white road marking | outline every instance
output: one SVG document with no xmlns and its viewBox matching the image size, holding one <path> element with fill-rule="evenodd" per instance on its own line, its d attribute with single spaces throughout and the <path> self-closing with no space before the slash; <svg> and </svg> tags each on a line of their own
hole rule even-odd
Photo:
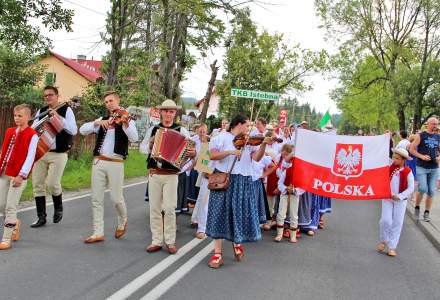
<svg viewBox="0 0 440 300">
<path fill-rule="evenodd" d="M 146 272 L 135 279 L 114 294 L 107 298 L 107 300 L 115 300 L 126 299 L 153 279 L 174 263 L 184 256 L 187 253 L 203 241 L 199 239 L 195 238 L 189 242 L 182 247 L 175 255 L 171 255 L 157 264 Z"/>
<path fill-rule="evenodd" d="M 212 251 L 214 246 L 214 242 L 211 242 L 183 265 L 168 277 L 164 280 L 141 299 L 142 300 L 154 300 L 158 299 L 174 286 L 175 284 L 187 274 L 208 255 Z"/>
<path fill-rule="evenodd" d="M 86 193 L 88 194 L 85 194 L 69 198 L 63 199 L 63 203 L 79 199 L 91 196 L 91 193 Z M 144 180 L 143 182 L 140 182 L 124 185 L 123 188 L 127 188 L 143 184 L 147 183 Z M 21 209 L 19 209 L 18 212 L 23 212 L 35 209 L 37 207 L 33 206 L 31 206 Z M 46 206 L 53 206 L 53 202 L 51 202 L 47 201 Z M 3 216 L 2 212 L 1 214 L 0 212 L 0 216 Z M 110 190 L 106 190 L 107 193 Z"/>
</svg>

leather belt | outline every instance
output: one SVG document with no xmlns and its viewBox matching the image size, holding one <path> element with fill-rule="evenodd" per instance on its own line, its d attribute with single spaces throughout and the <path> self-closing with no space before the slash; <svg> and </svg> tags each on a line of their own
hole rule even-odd
<svg viewBox="0 0 440 300">
<path fill-rule="evenodd" d="M 123 163 L 124 161 L 123 159 L 119 159 L 111 158 L 101 155 L 97 155 L 99 156 L 95 156 L 96 159 L 105 161 L 109 161 L 114 162 Z"/>
<path fill-rule="evenodd" d="M 159 175 L 178 175 L 178 171 L 162 169 L 154 168 L 153 169 L 149 169 L 149 174 L 154 175 L 154 174 Z"/>
</svg>

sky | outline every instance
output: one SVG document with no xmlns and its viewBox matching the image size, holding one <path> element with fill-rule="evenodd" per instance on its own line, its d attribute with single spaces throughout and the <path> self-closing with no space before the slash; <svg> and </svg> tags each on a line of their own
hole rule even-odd
<svg viewBox="0 0 440 300">
<path fill-rule="evenodd" d="M 301 47 L 317 51 L 321 49 L 335 50 L 324 41 L 325 32 L 319 28 L 319 19 L 315 16 L 313 0 L 266 0 L 266 6 L 251 5 L 252 18 L 258 25 L 260 30 L 265 29 L 272 33 L 283 33 L 286 43 L 290 44 L 299 43 Z M 73 9 L 75 13 L 73 20 L 73 32 L 58 31 L 54 32 L 43 31 L 53 42 L 53 51 L 67 57 L 74 58 L 80 54 L 87 55 L 88 59 L 99 59 L 105 54 L 109 47 L 100 41 L 100 32 L 104 32 L 106 13 L 110 8 L 110 0 L 63 0 L 64 7 Z M 224 53 L 224 48 L 216 48 L 205 58 L 197 57 L 197 65 L 187 74 L 187 78 L 181 85 L 184 97 L 194 97 L 198 99 L 202 98 L 205 94 L 210 75 L 209 64 L 216 59 L 221 63 Z M 329 109 L 331 113 L 337 113 L 336 104 L 329 97 L 329 92 L 336 84 L 336 80 L 329 80 L 320 74 L 313 74 L 306 79 L 313 84 L 313 90 L 296 96 L 300 103 L 309 103 L 319 111 L 324 112 Z M 221 78 L 222 72 L 221 69 L 217 78 Z"/>
</svg>

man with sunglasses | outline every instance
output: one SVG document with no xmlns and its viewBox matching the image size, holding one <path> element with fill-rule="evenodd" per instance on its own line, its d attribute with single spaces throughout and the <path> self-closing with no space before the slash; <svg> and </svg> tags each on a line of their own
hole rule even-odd
<svg viewBox="0 0 440 300">
<path fill-rule="evenodd" d="M 55 139 L 55 143 L 51 146 L 50 150 L 35 163 L 32 174 L 33 193 L 35 198 L 38 220 L 31 225 L 32 228 L 43 227 L 46 223 L 46 187 L 52 196 L 54 207 L 53 223 L 59 223 L 63 216 L 62 193 L 61 179 L 67 162 L 68 156 L 67 152 L 71 149 L 73 136 L 77 134 L 77 127 L 75 117 L 72 109 L 67 105 L 55 110 L 56 107 L 60 104 L 59 93 L 57 88 L 53 86 L 46 86 L 43 91 L 43 99 L 46 105 L 37 111 L 36 117 L 49 110 L 49 115 L 57 117 L 61 119 L 63 126 L 63 130 L 56 135 Z M 33 125 L 37 123 L 42 117 L 35 119 Z"/>
</svg>

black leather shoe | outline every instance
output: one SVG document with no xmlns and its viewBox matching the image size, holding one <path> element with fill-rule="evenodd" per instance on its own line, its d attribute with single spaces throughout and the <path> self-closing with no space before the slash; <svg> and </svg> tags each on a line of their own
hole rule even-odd
<svg viewBox="0 0 440 300">
<path fill-rule="evenodd" d="M 37 212 L 38 220 L 30 225 L 30 227 L 35 228 L 41 227 L 45 225 L 46 223 L 46 203 L 45 196 L 37 196 L 36 198 L 35 196 L 36 208 Z"/>
<path fill-rule="evenodd" d="M 30 225 L 30 227 L 35 228 L 41 227 L 45 225 L 46 223 L 46 217 L 39 217 L 37 221 Z"/>
<path fill-rule="evenodd" d="M 60 211 L 55 211 L 53 217 L 53 223 L 59 223 L 62 219 L 63 215 L 63 211 L 62 210 Z"/>
<path fill-rule="evenodd" d="M 58 223 L 62 220 L 63 214 L 62 195 L 61 193 L 60 195 L 56 196 L 52 195 L 54 206 L 54 212 L 53 219 L 53 223 Z"/>
</svg>

